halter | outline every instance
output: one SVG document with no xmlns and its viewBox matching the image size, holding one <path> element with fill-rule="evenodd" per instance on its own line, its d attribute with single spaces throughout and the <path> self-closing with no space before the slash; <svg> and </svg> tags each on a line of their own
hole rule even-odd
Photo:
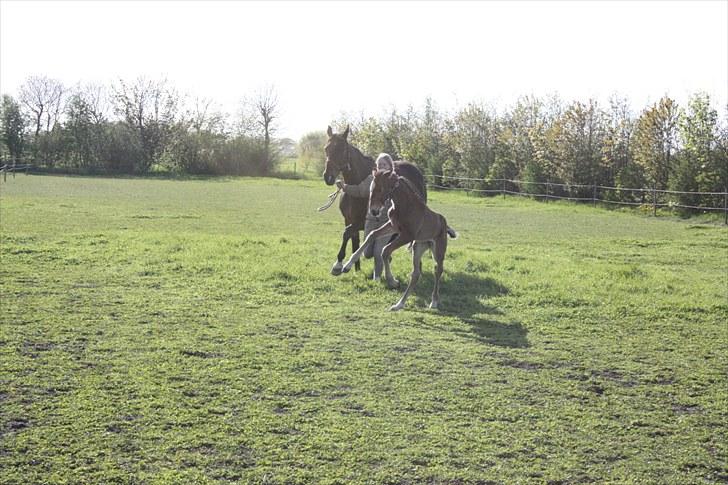
<svg viewBox="0 0 728 485">
<path fill-rule="evenodd" d="M 398 174 L 396 182 L 386 195 L 384 196 L 383 201 L 383 206 L 387 206 L 389 202 L 392 198 L 392 196 L 394 192 L 400 185 L 400 180 L 404 177 L 400 177 Z"/>
</svg>

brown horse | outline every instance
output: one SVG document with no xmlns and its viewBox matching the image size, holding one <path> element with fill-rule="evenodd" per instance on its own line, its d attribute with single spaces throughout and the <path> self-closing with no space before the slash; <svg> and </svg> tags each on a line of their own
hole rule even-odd
<svg viewBox="0 0 728 485">
<path fill-rule="evenodd" d="M 330 126 L 327 130 L 328 140 L 325 147 L 326 163 L 323 175 L 324 180 L 327 185 L 333 185 L 338 174 L 341 173 L 346 184 L 359 184 L 370 175 L 375 166 L 373 159 L 365 155 L 355 147 L 348 143 L 349 127 L 341 134 L 335 134 Z M 352 252 L 356 252 L 360 246 L 359 231 L 363 231 L 368 203 L 367 198 L 356 198 L 343 193 L 340 199 L 339 207 L 345 221 L 345 229 L 342 236 L 342 241 L 336 262 L 330 271 L 334 275 L 340 274 L 348 242 L 352 240 Z M 413 164 L 403 161 L 395 161 L 394 166 L 395 172 L 407 178 L 414 186 L 423 199 L 427 198 L 425 181 L 422 172 Z M 355 266 L 356 271 L 360 270 L 360 264 L 357 260 Z"/>
<path fill-rule="evenodd" d="M 415 286 L 421 273 L 421 258 L 426 249 L 431 249 L 433 258 L 436 264 L 434 288 L 430 308 L 436 309 L 439 304 L 439 286 L 447 244 L 447 237 L 456 238 L 458 234 L 447 225 L 446 219 L 441 215 L 429 209 L 412 185 L 406 178 L 398 176 L 394 171 L 375 171 L 369 203 L 369 210 L 376 216 L 387 204 L 389 198 L 394 202 L 388 212 L 389 222 L 368 235 L 361 248 L 354 253 L 341 270 L 345 272 L 350 271 L 352 264 L 358 260 L 365 249 L 374 239 L 397 233 L 397 237 L 384 248 L 382 254 L 387 281 L 392 286 L 397 284 L 392 275 L 389 263 L 391 253 L 398 248 L 413 241 L 413 269 L 410 281 L 402 297 L 390 310 L 395 311 L 402 309 L 410 293 Z"/>
<path fill-rule="evenodd" d="M 342 173 L 345 184 L 357 185 L 367 178 L 375 165 L 373 159 L 362 154 L 359 150 L 348 143 L 349 126 L 342 134 L 335 134 L 329 125 L 327 132 L 328 141 L 325 147 L 326 163 L 323 175 L 324 180 L 327 185 L 333 185 L 338 174 Z M 347 243 L 352 240 L 352 253 L 360 247 L 359 231 L 363 231 L 368 201 L 363 198 L 358 198 L 342 193 L 339 204 L 340 209 L 345 221 L 345 229 L 342 236 L 342 241 L 336 262 L 331 269 L 332 274 L 337 275 L 341 273 L 342 262 L 345 256 Z M 358 261 L 355 267 L 357 271 L 361 268 Z"/>
</svg>

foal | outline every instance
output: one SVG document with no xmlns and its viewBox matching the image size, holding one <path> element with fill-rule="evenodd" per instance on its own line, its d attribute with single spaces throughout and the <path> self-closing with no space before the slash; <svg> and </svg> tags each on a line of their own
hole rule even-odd
<svg viewBox="0 0 728 485">
<path fill-rule="evenodd" d="M 412 249 L 413 255 L 413 268 L 410 281 L 402 297 L 390 310 L 395 311 L 402 309 L 410 293 L 415 286 L 421 273 L 421 258 L 426 249 L 431 249 L 433 258 L 436 264 L 434 288 L 430 308 L 437 308 L 439 304 L 439 284 L 443 269 L 443 263 L 447 247 L 447 237 L 457 238 L 456 232 L 448 226 L 445 217 L 429 209 L 411 185 L 409 181 L 393 172 L 380 170 L 373 173 L 369 205 L 369 211 L 377 217 L 390 198 L 393 203 L 388 212 L 389 222 L 369 234 L 360 248 L 353 254 L 342 270 L 348 272 L 364 251 L 376 239 L 397 233 L 397 237 L 383 248 L 382 253 L 386 278 L 390 286 L 396 286 L 397 282 L 392 276 L 389 262 L 391 253 L 398 248 L 414 241 Z"/>
</svg>

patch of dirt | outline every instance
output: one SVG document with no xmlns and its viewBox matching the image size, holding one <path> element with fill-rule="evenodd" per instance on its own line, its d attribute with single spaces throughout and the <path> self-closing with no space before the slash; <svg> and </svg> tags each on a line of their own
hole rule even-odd
<svg viewBox="0 0 728 485">
<path fill-rule="evenodd" d="M 206 358 L 210 358 L 219 357 L 219 355 L 214 353 L 208 352 L 198 351 L 182 350 L 179 352 L 183 355 L 191 357 Z"/>
</svg>

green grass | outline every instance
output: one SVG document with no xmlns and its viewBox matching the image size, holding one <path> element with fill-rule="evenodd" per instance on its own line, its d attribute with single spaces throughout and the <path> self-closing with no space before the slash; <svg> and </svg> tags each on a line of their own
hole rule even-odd
<svg viewBox="0 0 728 485">
<path fill-rule="evenodd" d="M 445 264 L 441 312 L 426 310 L 433 282 L 429 258 L 415 296 L 401 313 L 385 311 L 401 294 L 370 281 L 372 261 L 363 261 L 363 271 L 334 278 L 328 272 L 337 252 L 343 222 L 336 209 L 315 213 L 331 189 L 320 182 L 249 179 L 171 180 L 21 176 L 0 185 L 1 258 L 0 263 L 0 483 L 675 483 L 725 483 L 728 479 L 728 229 L 716 223 L 641 216 L 568 204 L 431 192 L 431 206 L 445 215 L 461 237 L 451 242 Z M 396 277 L 405 281 L 411 269 L 407 250 L 399 250 L 392 262 Z"/>
</svg>

